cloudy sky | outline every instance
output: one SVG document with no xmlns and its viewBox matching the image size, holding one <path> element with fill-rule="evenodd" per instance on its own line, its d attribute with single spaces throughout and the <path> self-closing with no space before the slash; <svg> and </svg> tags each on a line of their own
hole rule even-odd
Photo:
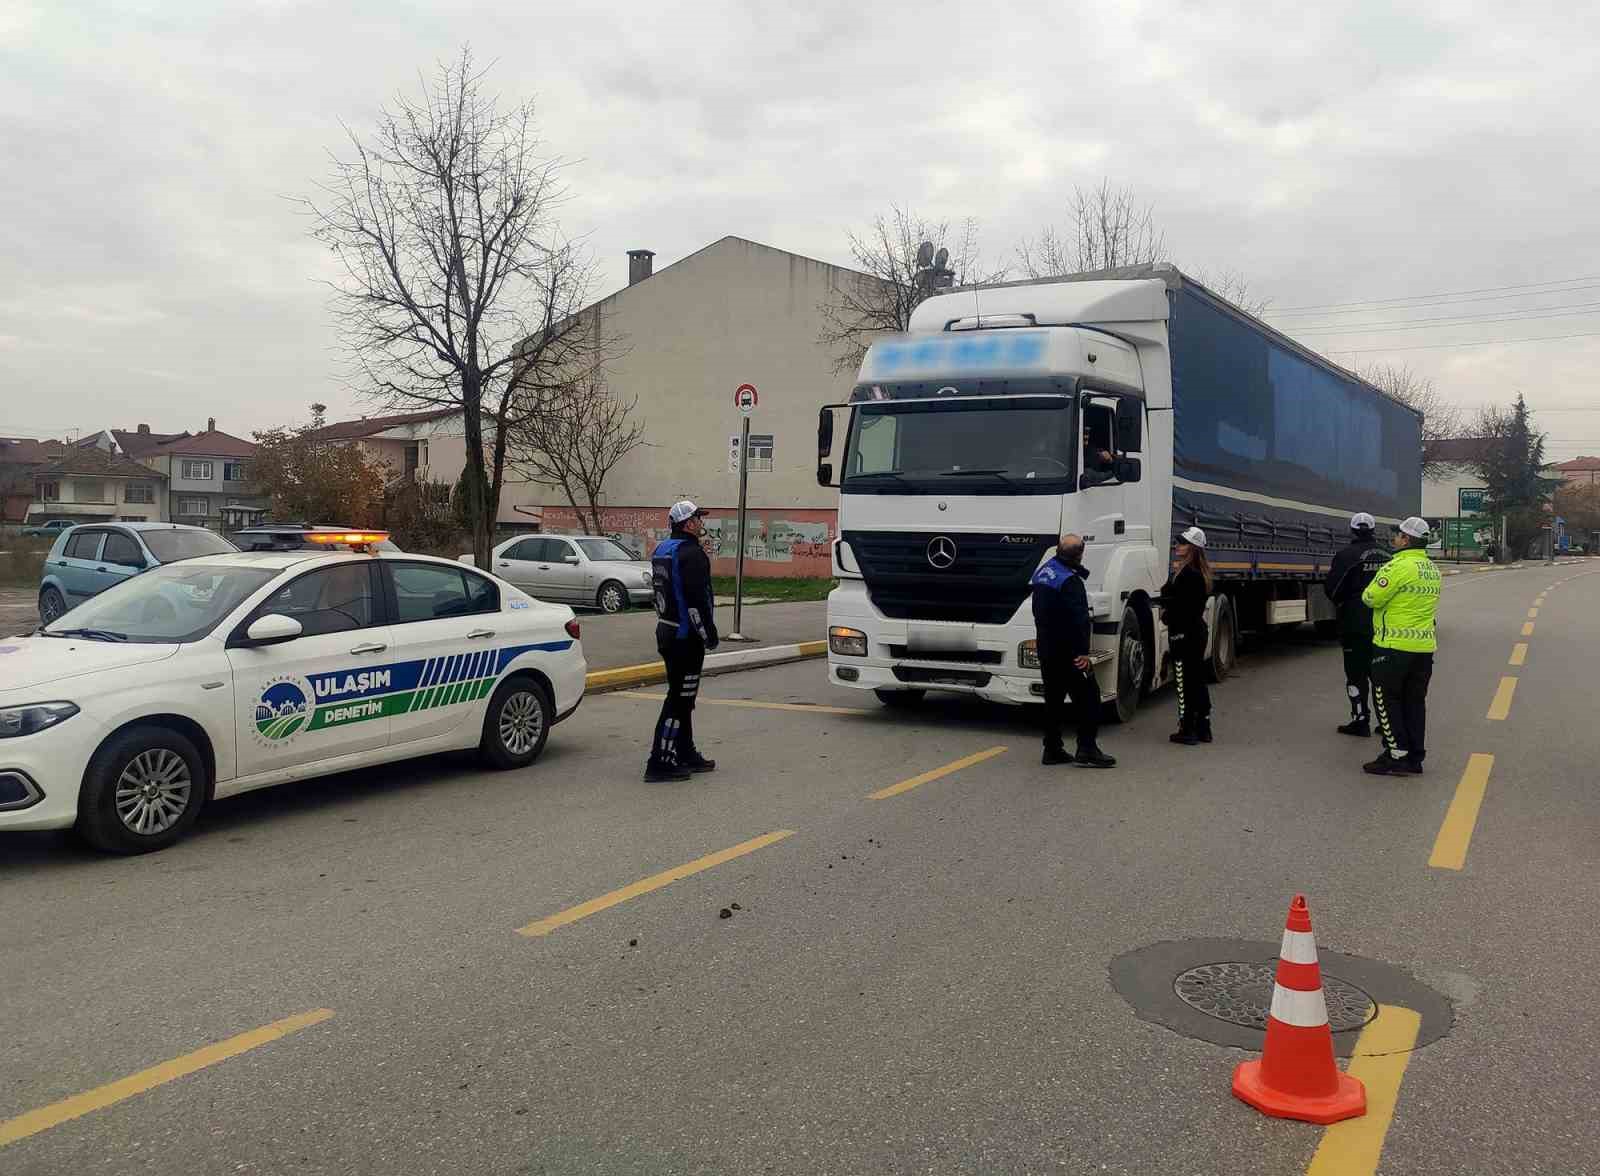
<svg viewBox="0 0 1600 1176">
<path fill-rule="evenodd" d="M 1600 168 L 1593 87 L 1600 9 L 1558 3 L 1300 6 L 1285 24 L 1262 17 L 1269 5 L 1184 2 L 1023 5 L 916 3 L 614 3 L 231 0 L 10 0 L 0 6 L 0 356 L 0 434 L 41 436 L 146 421 L 159 430 L 199 429 L 210 414 L 236 434 L 301 419 L 314 399 L 352 416 L 363 406 L 344 383 L 320 279 L 330 271 L 290 198 L 311 193 L 346 124 L 363 129 L 386 98 L 470 42 L 507 100 L 536 99 L 551 152 L 573 160 L 564 228 L 585 238 L 602 264 L 603 290 L 625 282 L 625 249 L 652 247 L 661 266 L 730 232 L 826 260 L 847 261 L 846 234 L 895 201 L 931 217 L 978 217 L 987 261 L 1006 263 L 1018 239 L 1059 218 L 1065 192 L 1107 176 L 1148 198 L 1180 265 L 1240 270 L 1283 327 L 1347 363 L 1407 362 L 1468 406 L 1526 392 L 1560 459 L 1599 447 L 1600 401 Z"/>
</svg>

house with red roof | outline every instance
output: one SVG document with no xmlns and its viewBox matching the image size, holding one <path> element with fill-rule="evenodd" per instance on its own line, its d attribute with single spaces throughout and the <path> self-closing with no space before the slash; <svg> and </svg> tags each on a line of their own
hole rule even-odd
<svg viewBox="0 0 1600 1176">
<path fill-rule="evenodd" d="M 130 456 L 165 477 L 164 520 L 207 527 L 219 531 L 231 531 L 263 520 L 271 503 L 250 480 L 250 463 L 256 453 L 256 444 L 216 428 L 215 418 L 209 418 L 205 430 L 195 434 L 150 434 L 145 426 L 132 435 L 113 430 L 119 445 L 126 447 L 130 437 L 136 447 Z"/>
</svg>

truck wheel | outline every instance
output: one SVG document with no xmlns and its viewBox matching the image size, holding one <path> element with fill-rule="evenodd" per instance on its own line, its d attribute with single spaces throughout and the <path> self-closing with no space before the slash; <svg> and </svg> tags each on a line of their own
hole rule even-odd
<svg viewBox="0 0 1600 1176">
<path fill-rule="evenodd" d="M 1124 611 L 1119 630 L 1119 644 L 1117 666 L 1116 698 L 1104 706 L 1106 717 L 1110 722 L 1123 723 L 1131 721 L 1139 706 L 1151 660 L 1150 650 L 1137 611 L 1129 605 Z"/>
<path fill-rule="evenodd" d="M 1213 651 L 1209 664 L 1211 680 L 1218 683 L 1225 680 L 1235 669 L 1237 654 L 1237 639 L 1235 622 L 1232 608 L 1226 602 L 1218 609 L 1217 630 L 1213 644 Z"/>
<path fill-rule="evenodd" d="M 874 690 L 874 694 L 883 705 L 892 709 L 911 709 L 920 704 L 925 695 L 925 691 L 920 689 L 908 690 L 895 690 L 879 688 Z"/>
</svg>

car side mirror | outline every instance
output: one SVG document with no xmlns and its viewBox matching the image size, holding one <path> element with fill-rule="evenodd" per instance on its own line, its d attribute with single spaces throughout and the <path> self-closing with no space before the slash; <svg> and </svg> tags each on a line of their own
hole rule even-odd
<svg viewBox="0 0 1600 1176">
<path fill-rule="evenodd" d="M 268 614 L 258 618 L 250 624 L 245 635 L 250 645 L 261 646 L 283 643 L 300 637 L 303 632 L 303 625 L 294 618 L 280 614 Z"/>
<path fill-rule="evenodd" d="M 563 557 L 561 561 L 565 564 L 576 565 L 580 563 L 579 557 L 575 555 L 570 554 Z"/>
<path fill-rule="evenodd" d="M 1140 481 L 1142 476 L 1142 466 L 1140 460 L 1136 458 L 1121 457 L 1114 462 L 1114 475 L 1117 481 L 1127 483 L 1132 483 Z"/>
<path fill-rule="evenodd" d="M 817 480 L 819 485 L 825 487 L 829 487 L 833 485 L 833 468 L 832 463 L 822 462 L 817 466 Z"/>
</svg>

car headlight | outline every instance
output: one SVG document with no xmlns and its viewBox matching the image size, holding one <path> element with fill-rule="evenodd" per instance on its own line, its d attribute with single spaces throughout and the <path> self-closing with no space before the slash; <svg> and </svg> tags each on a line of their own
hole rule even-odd
<svg viewBox="0 0 1600 1176">
<path fill-rule="evenodd" d="M 647 587 L 651 586 L 654 577 L 650 571 L 640 572 L 640 578 L 639 580 L 640 586 Z"/>
<path fill-rule="evenodd" d="M 74 703 L 59 701 L 4 708 L 0 708 L 0 738 L 18 737 L 35 733 L 57 724 L 78 713 L 79 709 Z"/>
<path fill-rule="evenodd" d="M 1019 668 L 1037 669 L 1041 667 L 1038 654 L 1037 641 L 1031 638 L 1019 644 L 1017 654 Z"/>
<path fill-rule="evenodd" d="M 866 635 L 861 631 L 851 628 L 835 626 L 829 629 L 829 648 L 832 653 L 842 656 L 866 657 L 868 651 Z"/>
</svg>

